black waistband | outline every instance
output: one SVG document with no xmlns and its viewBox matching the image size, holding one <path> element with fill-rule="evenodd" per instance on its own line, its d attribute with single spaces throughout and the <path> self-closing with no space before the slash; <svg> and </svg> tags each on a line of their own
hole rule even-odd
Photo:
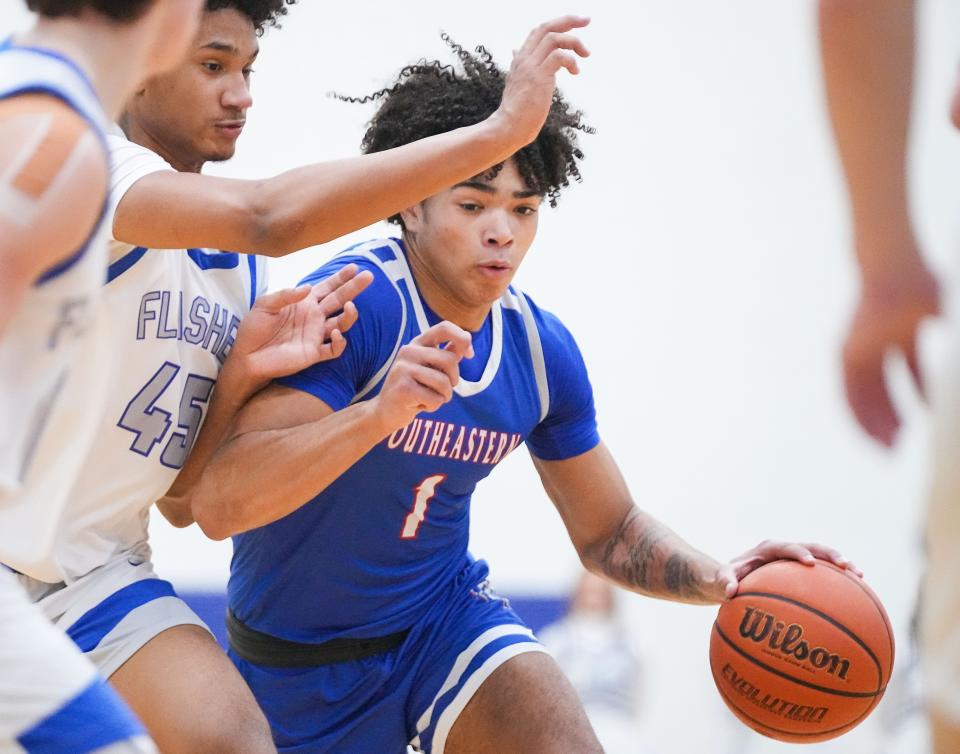
<svg viewBox="0 0 960 754">
<path fill-rule="evenodd" d="M 241 658 L 254 664 L 266 667 L 311 667 L 352 661 L 384 653 L 401 645 L 409 632 L 405 630 L 385 636 L 366 639 L 333 639 L 320 644 L 308 644 L 290 641 L 257 631 L 245 625 L 229 609 L 225 620 L 231 649 Z"/>
</svg>

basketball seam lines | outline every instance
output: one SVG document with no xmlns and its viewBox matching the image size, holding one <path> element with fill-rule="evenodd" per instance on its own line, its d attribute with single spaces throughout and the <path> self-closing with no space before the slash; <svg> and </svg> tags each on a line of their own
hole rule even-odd
<svg viewBox="0 0 960 754">
<path fill-rule="evenodd" d="M 884 679 L 884 675 L 882 666 L 872 649 L 858 636 L 845 626 L 823 612 L 809 605 L 785 596 L 762 592 L 746 592 L 739 593 L 734 597 L 747 596 L 759 596 L 781 601 L 804 609 L 822 618 L 843 632 L 863 649 L 875 663 L 878 674 L 878 694 Z"/>
<path fill-rule="evenodd" d="M 879 695 L 863 713 L 853 720 L 836 728 L 818 731 L 801 732 L 778 728 L 760 721 L 747 714 L 747 710 L 742 709 L 734 703 L 735 698 L 726 692 L 717 678 L 716 674 L 711 667 L 712 674 L 718 690 L 729 706 L 739 711 L 754 724 L 769 731 L 796 737 L 807 737 L 839 734 L 850 730 L 857 725 L 871 713 L 879 701 Z"/>
<path fill-rule="evenodd" d="M 885 688 L 872 692 L 852 692 L 832 689 L 793 677 L 766 664 L 748 654 L 727 637 L 715 622 L 714 627 L 718 634 L 729 646 L 746 659 L 774 674 L 800 685 L 816 690 L 835 695 L 854 698 L 871 698 L 883 693 Z"/>
<path fill-rule="evenodd" d="M 845 568 L 842 569 L 834 564 L 826 563 L 838 571 L 841 572 L 857 585 L 864 594 L 874 603 L 882 617 L 886 618 L 884 622 L 890 645 L 891 651 L 891 673 L 895 652 L 895 643 L 893 633 L 885 609 L 879 599 L 880 598 L 860 580 L 849 574 Z"/>
</svg>

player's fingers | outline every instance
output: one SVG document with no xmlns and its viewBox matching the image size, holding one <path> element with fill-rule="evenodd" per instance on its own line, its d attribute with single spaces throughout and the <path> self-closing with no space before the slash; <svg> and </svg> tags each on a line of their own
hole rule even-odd
<svg viewBox="0 0 960 754">
<path fill-rule="evenodd" d="M 816 543 L 802 543 L 803 546 L 817 558 L 822 560 L 826 560 L 840 566 L 846 565 L 847 560 L 839 551 L 834 548 Z"/>
<path fill-rule="evenodd" d="M 725 597 L 729 599 L 736 595 L 739 583 L 735 567 L 731 564 L 725 564 L 720 566 L 717 573 L 717 582 Z"/>
<path fill-rule="evenodd" d="M 352 263 L 345 266 L 330 276 L 313 285 L 313 292 L 318 300 L 332 292 L 356 276 L 358 269 L 357 265 Z"/>
<path fill-rule="evenodd" d="M 452 351 L 424 346 L 411 346 L 405 350 L 404 359 L 418 365 L 422 365 L 446 374 L 451 386 L 456 386 L 460 380 L 458 366 L 461 357 Z"/>
<path fill-rule="evenodd" d="M 562 68 L 566 69 L 572 75 L 578 75 L 580 71 L 579 65 L 576 58 L 568 53 L 564 53 L 559 51 L 555 51 L 546 59 L 545 64 L 552 73 L 556 73 Z"/>
<path fill-rule="evenodd" d="M 329 345 L 331 354 L 331 358 L 338 358 L 345 350 L 347 342 L 342 333 L 339 329 L 334 329 L 331 333 Z"/>
<path fill-rule="evenodd" d="M 453 394 L 453 386 L 448 377 L 444 372 L 422 365 L 413 365 L 409 372 L 413 382 L 421 389 L 416 391 L 418 401 L 424 405 L 436 408 L 450 400 Z"/>
<path fill-rule="evenodd" d="M 844 370 L 844 378 L 847 401 L 858 423 L 870 436 L 887 447 L 892 447 L 898 431 L 900 422 L 886 385 L 882 361 L 876 359 L 860 360 L 845 357 Z"/>
<path fill-rule="evenodd" d="M 346 340 L 339 330 L 334 329 L 329 335 L 329 339 L 317 345 L 315 350 L 316 355 L 313 363 L 328 361 L 338 358 L 344 351 L 346 347 Z"/>
<path fill-rule="evenodd" d="M 297 303 L 307 297 L 311 290 L 311 286 L 307 285 L 303 285 L 296 288 L 289 289 L 285 289 L 272 293 L 262 295 L 257 298 L 255 303 L 255 307 L 264 311 L 275 313 L 279 312 L 286 306 Z"/>
<path fill-rule="evenodd" d="M 328 333 L 332 332 L 335 329 L 340 331 L 341 333 L 346 332 L 355 324 L 358 319 L 358 312 L 355 304 L 351 301 L 347 301 L 345 304 L 341 313 L 333 317 L 325 319 L 324 328 L 326 332 L 324 339 L 329 337 Z"/>
<path fill-rule="evenodd" d="M 903 352 L 908 368 L 918 392 L 923 400 L 927 400 L 926 388 L 925 381 L 918 358 L 916 337 L 914 337 L 908 343 L 904 344 Z"/>
<path fill-rule="evenodd" d="M 770 544 L 767 561 L 782 559 L 790 559 L 798 561 L 806 565 L 813 565 L 815 562 L 814 554 L 804 545 L 797 543 L 781 543 L 778 542 Z"/>
<path fill-rule="evenodd" d="M 858 568 L 840 552 L 834 548 L 817 543 L 802 543 L 806 548 L 818 559 L 830 562 L 837 566 L 851 571 L 861 577 L 863 576 L 862 571 Z"/>
<path fill-rule="evenodd" d="M 447 344 L 447 349 L 461 355 L 466 352 L 472 341 L 470 333 L 448 321 L 443 321 L 433 326 L 413 340 L 411 344 L 430 347 L 437 347 L 443 344 Z"/>
<path fill-rule="evenodd" d="M 532 60 L 538 64 L 548 60 L 553 54 L 563 50 L 570 51 L 581 57 L 588 57 L 590 53 L 583 41 L 574 35 L 552 33 L 545 36 L 531 56 Z"/>
<path fill-rule="evenodd" d="M 320 309 L 325 315 L 329 316 L 341 310 L 348 301 L 354 300 L 369 286 L 373 279 L 372 272 L 364 271 L 348 279 L 331 291 L 323 295 L 319 302 Z"/>
<path fill-rule="evenodd" d="M 851 561 L 847 560 L 845 565 L 843 567 L 847 570 L 855 574 L 860 578 L 864 578 L 864 572 L 857 566 Z"/>
<path fill-rule="evenodd" d="M 577 28 L 583 28 L 590 23 L 589 17 L 574 15 L 565 15 L 543 23 L 533 29 L 528 35 L 520 49 L 520 53 L 528 53 L 537 48 L 543 38 L 549 33 L 565 33 Z"/>
<path fill-rule="evenodd" d="M 469 341 L 457 340 L 449 341 L 442 346 L 443 350 L 447 351 L 456 355 L 458 361 L 464 358 L 471 359 L 474 355 L 474 350 L 472 344 L 472 336 Z"/>
</svg>

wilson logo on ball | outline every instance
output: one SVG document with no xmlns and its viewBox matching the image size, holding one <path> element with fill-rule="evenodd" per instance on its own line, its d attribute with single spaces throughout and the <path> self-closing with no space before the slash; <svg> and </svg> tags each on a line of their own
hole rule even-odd
<svg viewBox="0 0 960 754">
<path fill-rule="evenodd" d="M 760 644 L 766 643 L 769 648 L 782 654 L 790 656 L 817 669 L 825 669 L 829 673 L 845 680 L 850 667 L 850 661 L 823 647 L 811 648 L 808 642 L 803 639 L 804 627 L 797 623 L 787 625 L 772 614 L 751 606 L 745 608 L 739 627 L 739 632 L 742 637 Z"/>
</svg>

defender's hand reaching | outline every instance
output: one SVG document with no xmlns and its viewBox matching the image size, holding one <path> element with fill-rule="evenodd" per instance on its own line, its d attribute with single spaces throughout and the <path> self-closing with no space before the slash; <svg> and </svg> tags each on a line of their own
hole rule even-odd
<svg viewBox="0 0 960 754">
<path fill-rule="evenodd" d="M 358 266 L 350 264 L 324 281 L 312 286 L 303 286 L 261 296 L 242 321 L 228 361 L 240 366 L 254 392 L 272 379 L 295 373 L 315 363 L 336 358 L 342 354 L 347 344 L 343 334 L 356 322 L 358 315 L 353 301 L 372 281 L 372 274 L 368 270 L 358 274 Z"/>
<path fill-rule="evenodd" d="M 578 57 L 587 57 L 590 53 L 578 37 L 569 33 L 574 29 L 585 27 L 589 22 L 587 17 L 567 15 L 545 23 L 532 30 L 521 48 L 515 51 L 500 105 L 494 117 L 502 118 L 510 132 L 515 134 L 522 146 L 536 139 L 550 111 L 556 86 L 556 75 L 562 67 L 575 76 L 579 71 Z"/>
</svg>

